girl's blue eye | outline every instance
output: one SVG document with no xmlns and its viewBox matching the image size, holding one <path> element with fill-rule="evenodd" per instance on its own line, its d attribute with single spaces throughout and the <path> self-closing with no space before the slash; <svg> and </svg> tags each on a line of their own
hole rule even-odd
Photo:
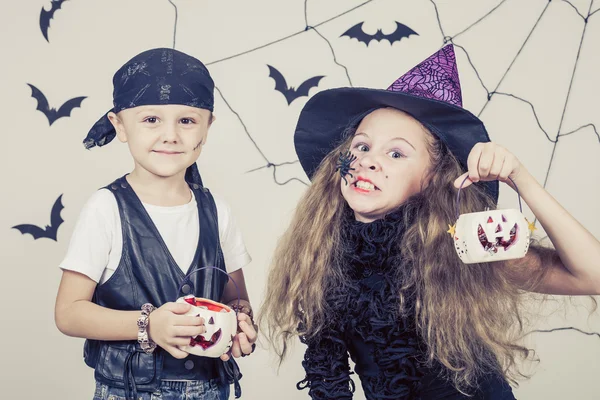
<svg viewBox="0 0 600 400">
<path fill-rule="evenodd" d="M 369 151 L 369 147 L 367 145 L 363 143 L 360 143 L 356 145 L 355 144 L 354 148 L 361 152 L 365 152 Z"/>
<path fill-rule="evenodd" d="M 405 156 L 401 153 L 402 152 L 397 151 L 392 151 L 388 153 L 392 158 L 401 158 Z"/>
</svg>

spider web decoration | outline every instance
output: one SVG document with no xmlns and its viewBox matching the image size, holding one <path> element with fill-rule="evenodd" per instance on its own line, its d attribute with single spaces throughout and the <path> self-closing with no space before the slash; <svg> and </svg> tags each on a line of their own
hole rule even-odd
<svg viewBox="0 0 600 400">
<path fill-rule="evenodd" d="M 473 29 L 483 24 L 496 13 L 506 7 L 512 1 L 502 0 L 474 22 L 452 35 L 448 35 L 444 28 L 438 5 L 434 0 L 430 0 L 442 38 L 442 45 L 451 42 L 459 49 L 463 51 L 481 86 L 485 91 L 486 101 L 476 114 L 485 120 L 484 112 L 494 98 L 502 96 L 525 104 L 529 107 L 538 127 L 552 145 L 551 155 L 543 179 L 543 185 L 547 185 L 558 143 L 560 137 L 571 135 L 585 129 L 589 129 L 594 132 L 600 142 L 600 135 L 596 126 L 592 121 L 571 129 L 565 129 L 563 123 L 567 110 L 568 102 L 580 57 L 581 50 L 589 22 L 599 10 L 593 8 L 593 1 L 589 3 L 587 10 L 582 12 L 572 3 L 566 0 L 543 0 L 538 2 L 545 5 L 508 66 L 492 89 L 489 89 L 481 76 L 476 65 L 465 46 L 461 45 L 460 38 Z M 521 96 L 501 90 L 502 83 L 512 70 L 515 63 L 526 47 L 534 32 L 552 4 L 561 2 L 571 9 L 576 16 L 580 19 L 583 29 L 580 37 L 578 50 L 569 79 L 570 85 L 561 113 L 560 125 L 555 133 L 543 127 L 533 102 Z M 310 24 L 308 15 L 309 5 L 309 0 L 303 0 L 303 6 L 305 27 L 289 35 L 263 44 L 259 46 L 206 63 L 208 66 L 215 65 L 252 53 L 283 42 L 311 31 L 315 33 L 326 42 L 331 52 L 334 63 L 342 68 L 347 80 L 346 86 L 353 86 L 352 80 L 348 67 L 339 61 L 334 47 L 331 40 L 321 33 L 318 28 L 350 13 L 357 13 L 376 0 L 369 0 L 361 3 L 327 19 L 315 24 Z M 304 180 L 298 177 L 289 179 L 283 182 L 277 181 L 277 167 L 294 164 L 298 160 L 274 163 L 265 155 L 242 120 L 239 112 L 235 111 L 225 98 L 222 91 L 217 91 L 231 110 L 239 119 L 247 135 L 264 160 L 266 165 L 248 171 L 255 171 L 265 168 L 273 168 L 273 178 L 276 184 L 282 185 L 294 181 L 306 184 Z M 176 42 L 177 20 L 177 6 L 170 1 L 176 11 L 173 38 L 173 46 Z M 462 0 L 462 4 L 468 3 Z"/>
<path fill-rule="evenodd" d="M 564 104 L 560 117 L 560 122 L 555 134 L 543 128 L 533 103 L 523 98 L 511 93 L 507 93 L 499 90 L 500 86 L 511 70 L 515 62 L 521 53 L 525 48 L 529 40 L 551 5 L 553 0 L 548 1 L 533 26 L 531 30 L 512 61 L 493 90 L 489 90 L 481 78 L 466 49 L 458 44 L 456 38 L 483 21 L 508 1 L 502 0 L 500 3 L 477 21 L 458 33 L 452 36 L 445 36 L 439 14 L 436 7 L 436 13 L 441 32 L 444 34 L 444 43 L 450 42 L 464 51 L 473 69 L 476 73 L 479 81 L 487 93 L 487 100 L 476 116 L 481 117 L 486 108 L 495 96 L 506 96 L 515 100 L 525 103 L 530 107 L 539 129 L 543 132 L 549 142 L 553 143 L 551 156 L 545 176 L 543 185 L 546 187 L 552 166 L 556 150 L 560 137 L 570 135 L 584 129 L 588 128 L 593 130 L 600 143 L 600 136 L 597 128 L 595 124 L 590 122 L 573 129 L 566 131 L 563 126 L 575 77 L 577 72 L 577 68 L 580 60 L 581 52 L 590 19 L 599 9 L 593 10 L 593 0 L 589 1 L 589 6 L 586 13 L 582 14 L 577 7 L 567 0 L 555 0 L 554 3 L 561 1 L 573 9 L 573 11 L 581 20 L 583 27 L 576 56 L 574 60 L 572 72 L 569 78 L 569 85 Z M 429 0 L 434 4 L 434 0 Z"/>
</svg>

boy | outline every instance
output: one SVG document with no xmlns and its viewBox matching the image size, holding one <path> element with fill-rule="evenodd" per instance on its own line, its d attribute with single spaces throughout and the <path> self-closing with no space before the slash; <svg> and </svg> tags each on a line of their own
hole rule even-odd
<svg viewBox="0 0 600 400">
<path fill-rule="evenodd" d="M 225 355 L 218 359 L 193 356 L 177 348 L 189 343 L 190 339 L 206 331 L 203 318 L 184 315 L 192 306 L 173 303 L 177 298 L 190 294 L 228 304 L 238 312 L 239 328 L 230 353 L 236 358 L 253 352 L 257 335 L 241 268 L 251 261 L 228 207 L 203 187 L 196 164 L 213 120 L 214 84 L 207 69 L 199 60 L 173 49 L 159 48 L 138 54 L 119 69 L 113 77 L 113 108 L 93 126 L 83 143 L 87 148 L 106 145 L 116 136 L 128 145 L 135 164 L 133 171 L 95 193 L 84 207 L 78 221 L 66 256 L 60 266 L 63 272 L 56 303 L 55 316 L 57 327 L 66 335 L 85 338 L 84 358 L 87 365 L 95 369 L 96 387 L 95 399 L 119 398 L 148 399 L 154 394 L 161 394 L 163 400 L 179 398 L 186 392 L 189 399 L 229 399 L 229 383 L 235 383 L 236 398 L 241 395 L 238 380 L 241 376 L 234 360 Z M 237 283 L 241 300 L 238 307 L 238 292 L 226 273 Z"/>
</svg>

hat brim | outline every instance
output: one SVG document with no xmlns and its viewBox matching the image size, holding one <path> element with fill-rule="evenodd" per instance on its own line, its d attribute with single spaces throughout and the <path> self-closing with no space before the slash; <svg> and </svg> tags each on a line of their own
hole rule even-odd
<svg viewBox="0 0 600 400">
<path fill-rule="evenodd" d="M 84 146 L 88 149 L 96 146 L 100 147 L 105 145 L 109 143 L 113 140 L 116 135 L 116 132 L 112 124 L 108 118 L 108 114 L 115 111 L 112 109 L 108 111 L 92 126 L 83 142 Z"/>
<path fill-rule="evenodd" d="M 310 98 L 300 114 L 294 137 L 294 144 L 298 158 L 307 176 L 311 179 L 325 156 L 346 139 L 344 135 L 347 128 L 352 122 L 362 118 L 372 110 L 377 108 L 390 107 L 406 112 L 416 119 L 441 140 L 458 160 L 466 172 L 468 156 L 475 143 L 491 141 L 482 121 L 465 109 L 438 100 L 419 97 L 405 93 L 379 89 L 361 88 L 336 88 L 322 91 Z M 496 202 L 498 197 L 498 181 L 480 182 Z"/>
</svg>

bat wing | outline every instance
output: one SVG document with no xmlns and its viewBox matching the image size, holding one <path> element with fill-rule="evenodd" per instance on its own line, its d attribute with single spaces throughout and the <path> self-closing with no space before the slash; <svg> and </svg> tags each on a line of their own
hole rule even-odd
<svg viewBox="0 0 600 400">
<path fill-rule="evenodd" d="M 45 230 L 35 225 L 27 224 L 24 224 L 20 225 L 14 226 L 11 228 L 19 230 L 22 234 L 31 234 L 35 240 L 41 237 L 46 237 L 47 235 Z"/>
<path fill-rule="evenodd" d="M 51 211 L 50 221 L 50 225 L 47 230 L 48 232 L 48 236 L 52 238 L 56 241 L 57 239 L 57 231 L 60 226 L 64 221 L 61 216 L 61 212 L 64 208 L 62 201 L 62 193 L 57 199 L 54 204 Z"/>
<path fill-rule="evenodd" d="M 371 35 L 365 33 L 362 28 L 364 22 L 361 22 L 353 26 L 343 33 L 340 37 L 347 36 L 356 39 L 360 42 L 364 42 L 367 46 L 373 38 Z"/>
<path fill-rule="evenodd" d="M 31 96 L 37 100 L 37 105 L 36 110 L 38 110 L 45 114 L 47 117 L 51 109 L 50 108 L 48 102 L 45 96 L 41 91 L 31 84 L 28 84 L 30 87 L 32 91 L 32 95 Z"/>
<path fill-rule="evenodd" d="M 38 226 L 30 224 L 23 224 L 11 227 L 14 229 L 18 229 L 22 234 L 31 234 L 34 239 L 38 239 L 42 237 L 48 238 L 57 241 L 57 231 L 59 227 L 64 221 L 60 215 L 61 212 L 64 207 L 62 204 L 62 193 L 57 199 L 54 204 L 51 211 L 51 221 L 50 225 L 43 229 Z"/>
<path fill-rule="evenodd" d="M 308 79 L 301 84 L 296 91 L 296 97 L 303 96 L 308 96 L 309 92 L 309 90 L 313 87 L 314 87 L 318 86 L 319 82 L 324 76 L 315 76 L 313 77 Z"/>
<path fill-rule="evenodd" d="M 380 40 L 388 40 L 392 44 L 397 41 L 399 41 L 404 38 L 408 38 L 411 35 L 417 35 L 419 34 L 407 26 L 396 21 L 396 30 L 388 35 L 383 35 Z"/>
<path fill-rule="evenodd" d="M 40 18 L 39 25 L 40 23 L 40 28 L 45 39 L 49 42 L 47 34 L 51 19 L 52 19 L 55 12 L 62 7 L 62 3 L 67 0 L 52 0 L 51 3 L 51 9 L 47 12 L 43 7 L 40 14 Z"/>
<path fill-rule="evenodd" d="M 53 13 L 51 8 L 51 11 L 46 11 L 43 7 L 40 14 L 40 19 L 39 23 L 41 31 L 45 39 L 49 42 L 48 37 L 48 30 L 51 18 Z"/>
<path fill-rule="evenodd" d="M 73 109 L 77 107 L 81 107 L 81 102 L 87 97 L 84 96 L 80 97 L 73 98 L 65 102 L 58 110 L 56 114 L 56 119 L 63 117 L 68 117 Z"/>
<path fill-rule="evenodd" d="M 275 68 L 269 65 L 267 65 L 269 69 L 270 73 L 269 72 L 269 77 L 273 78 L 275 82 L 275 89 L 285 95 L 288 91 L 288 86 L 286 81 L 283 75 Z"/>
</svg>

